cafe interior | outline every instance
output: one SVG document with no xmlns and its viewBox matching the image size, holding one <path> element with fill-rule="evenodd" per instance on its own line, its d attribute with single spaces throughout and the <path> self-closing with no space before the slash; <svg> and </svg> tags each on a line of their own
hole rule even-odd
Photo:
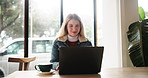
<svg viewBox="0 0 148 78">
<path fill-rule="evenodd" d="M 147 44 L 148 38 L 147 40 L 148 19 L 147 21 L 148 15 L 147 0 L 0 0 L 0 43 L 0 78 L 133 78 L 148 78 L 148 59 Z M 58 70 L 52 70 L 52 69 L 48 72 L 42 72 L 38 64 L 49 64 L 51 56 L 50 56 L 52 48 L 52 43 L 63 22 L 65 18 L 69 13 L 75 13 L 82 17 L 82 21 L 86 27 L 86 34 L 94 47 L 98 47 L 102 46 L 104 47 L 102 60 L 101 63 L 101 68 L 98 73 L 90 74 L 86 73 L 60 75 Z M 18 54 L 16 53 L 11 54 L 6 52 L 10 51 L 7 49 L 12 49 L 16 50 L 18 48 L 8 47 L 14 43 L 22 42 L 19 38 L 23 38 L 23 45 L 22 45 L 24 49 L 19 50 Z M 45 43 L 40 43 L 44 41 L 49 41 Z M 38 45 L 32 45 L 34 44 L 40 44 Z"/>
</svg>

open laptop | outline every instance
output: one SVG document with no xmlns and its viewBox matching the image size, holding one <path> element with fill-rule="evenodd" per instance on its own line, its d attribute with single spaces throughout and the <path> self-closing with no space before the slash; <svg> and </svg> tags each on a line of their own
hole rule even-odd
<svg viewBox="0 0 148 78">
<path fill-rule="evenodd" d="M 79 74 L 96 74 L 100 72 L 101 70 L 101 66 L 102 62 L 103 54 L 104 47 L 103 46 L 101 47 L 62 47 L 60 48 L 59 57 L 59 74 L 62 75 Z"/>
</svg>

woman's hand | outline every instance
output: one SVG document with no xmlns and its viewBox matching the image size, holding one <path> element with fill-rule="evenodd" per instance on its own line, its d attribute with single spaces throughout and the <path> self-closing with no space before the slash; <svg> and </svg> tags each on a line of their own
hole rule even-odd
<svg viewBox="0 0 148 78">
<path fill-rule="evenodd" d="M 59 70 L 59 66 L 57 66 L 55 70 L 58 71 Z"/>
</svg>

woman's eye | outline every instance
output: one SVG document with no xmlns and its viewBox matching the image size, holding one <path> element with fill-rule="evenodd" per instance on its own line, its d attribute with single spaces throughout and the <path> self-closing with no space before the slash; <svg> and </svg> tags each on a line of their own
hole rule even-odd
<svg viewBox="0 0 148 78">
<path fill-rule="evenodd" d="M 69 27 L 73 27 L 73 25 L 69 25 Z"/>
<path fill-rule="evenodd" d="M 77 24 L 76 27 L 77 27 L 81 26 Z"/>
</svg>

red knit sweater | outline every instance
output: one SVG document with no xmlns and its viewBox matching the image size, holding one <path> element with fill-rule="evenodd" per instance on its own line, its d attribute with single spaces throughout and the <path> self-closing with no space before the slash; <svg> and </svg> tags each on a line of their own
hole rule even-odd
<svg viewBox="0 0 148 78">
<path fill-rule="evenodd" d="M 76 45 L 78 42 L 79 41 L 73 42 L 68 41 L 69 46 L 73 47 L 76 46 Z"/>
</svg>

